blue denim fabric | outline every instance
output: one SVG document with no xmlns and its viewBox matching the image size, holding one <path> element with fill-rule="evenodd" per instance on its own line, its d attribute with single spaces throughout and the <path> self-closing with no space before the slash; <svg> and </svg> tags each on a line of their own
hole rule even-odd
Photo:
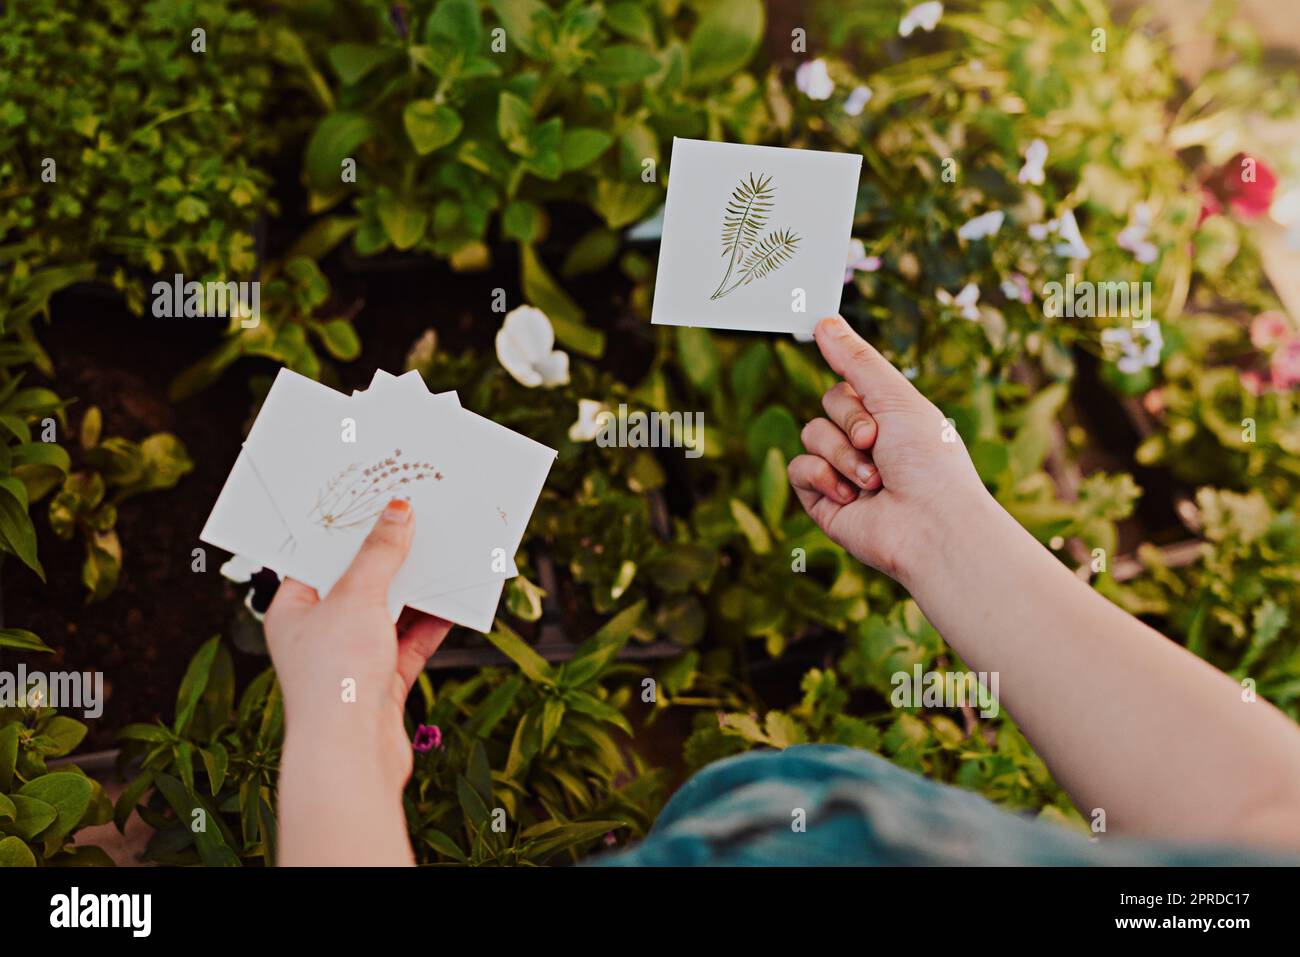
<svg viewBox="0 0 1300 957">
<path fill-rule="evenodd" d="M 1002 810 L 978 795 L 922 778 L 870 752 L 836 745 L 802 745 L 779 751 L 752 752 L 717 762 L 694 776 L 671 798 L 645 840 L 634 848 L 592 859 L 587 863 L 605 866 L 700 866 L 1049 865 L 1053 866 L 1120 865 L 1221 866 L 1255 864 L 1297 865 L 1300 860 L 1225 847 L 1160 844 L 1104 837 L 1095 842 L 1055 824 L 1037 821 Z M 805 811 L 806 832 L 794 831 L 795 808 Z"/>
</svg>

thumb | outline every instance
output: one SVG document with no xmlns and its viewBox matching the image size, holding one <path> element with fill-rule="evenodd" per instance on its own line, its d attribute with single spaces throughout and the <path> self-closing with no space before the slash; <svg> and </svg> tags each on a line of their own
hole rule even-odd
<svg viewBox="0 0 1300 957">
<path fill-rule="evenodd" d="M 347 570 L 339 579 L 333 591 L 371 601 L 386 603 L 389 587 L 393 578 L 407 557 L 414 534 L 414 512 L 408 501 L 394 498 L 384 509 Z"/>
<path fill-rule="evenodd" d="M 832 316 L 820 321 L 814 331 L 815 341 L 831 369 L 847 381 L 859 395 L 868 411 L 889 410 L 913 404 L 921 396 L 912 384 L 869 343 L 856 333 L 841 316 Z"/>
</svg>

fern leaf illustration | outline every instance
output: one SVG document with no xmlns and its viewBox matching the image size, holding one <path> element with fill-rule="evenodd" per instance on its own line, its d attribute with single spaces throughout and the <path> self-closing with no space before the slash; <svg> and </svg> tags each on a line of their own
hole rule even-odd
<svg viewBox="0 0 1300 957">
<path fill-rule="evenodd" d="M 748 253 L 742 267 L 740 284 L 746 284 L 764 277 L 782 266 L 792 258 L 801 238 L 788 229 L 774 231 L 761 239 Z"/>
<path fill-rule="evenodd" d="M 721 239 L 723 256 L 732 255 L 738 248 L 742 249 L 753 244 L 766 224 L 767 217 L 772 208 L 775 191 L 771 184 L 771 177 L 755 177 L 751 172 L 747 180 L 742 180 L 734 191 L 725 209 Z"/>
<path fill-rule="evenodd" d="M 725 208 L 721 236 L 721 256 L 728 260 L 727 268 L 722 280 L 712 298 L 716 299 L 723 295 L 734 269 L 749 247 L 755 243 L 766 224 L 768 215 L 773 207 L 775 192 L 771 176 L 756 176 L 751 172 L 735 189 Z"/>
</svg>

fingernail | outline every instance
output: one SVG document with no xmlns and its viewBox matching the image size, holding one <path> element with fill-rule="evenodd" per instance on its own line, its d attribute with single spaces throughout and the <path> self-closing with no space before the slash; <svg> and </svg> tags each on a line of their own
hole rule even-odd
<svg viewBox="0 0 1300 957">
<path fill-rule="evenodd" d="M 860 464 L 856 470 L 856 474 L 861 484 L 865 487 L 871 480 L 875 473 L 875 469 L 868 465 L 864 464 Z"/>
<path fill-rule="evenodd" d="M 846 483 L 839 483 L 838 490 L 841 498 L 847 502 L 856 499 L 857 495 L 857 491 L 853 487 Z"/>
<path fill-rule="evenodd" d="M 850 436 L 851 442 L 856 445 L 866 441 L 863 434 L 867 427 L 864 423 L 859 423 L 853 427 Z"/>
<path fill-rule="evenodd" d="M 400 499 L 393 499 L 385 508 L 381 515 L 381 521 L 399 524 L 407 524 L 413 515 L 413 511 L 408 501 Z"/>
</svg>

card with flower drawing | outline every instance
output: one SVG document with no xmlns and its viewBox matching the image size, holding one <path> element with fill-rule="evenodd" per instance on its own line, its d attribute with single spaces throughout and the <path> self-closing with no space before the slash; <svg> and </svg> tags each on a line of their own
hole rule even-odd
<svg viewBox="0 0 1300 957">
<path fill-rule="evenodd" d="M 652 313 L 652 323 L 769 332 L 809 333 L 819 319 L 838 312 L 861 163 L 860 155 L 700 141 L 675 138 L 668 173 L 668 192 Z"/>
<path fill-rule="evenodd" d="M 430 394 L 416 372 L 397 377 L 378 372 L 369 389 L 348 397 L 287 370 L 281 370 L 205 527 L 201 539 L 328 592 L 349 563 L 383 507 L 394 497 L 410 500 L 417 513 L 415 542 L 390 591 L 390 609 L 395 617 L 406 604 L 480 630 L 489 630 L 505 580 L 517 573 L 513 558 L 555 455 L 554 451 L 461 408 L 455 393 Z"/>
</svg>

